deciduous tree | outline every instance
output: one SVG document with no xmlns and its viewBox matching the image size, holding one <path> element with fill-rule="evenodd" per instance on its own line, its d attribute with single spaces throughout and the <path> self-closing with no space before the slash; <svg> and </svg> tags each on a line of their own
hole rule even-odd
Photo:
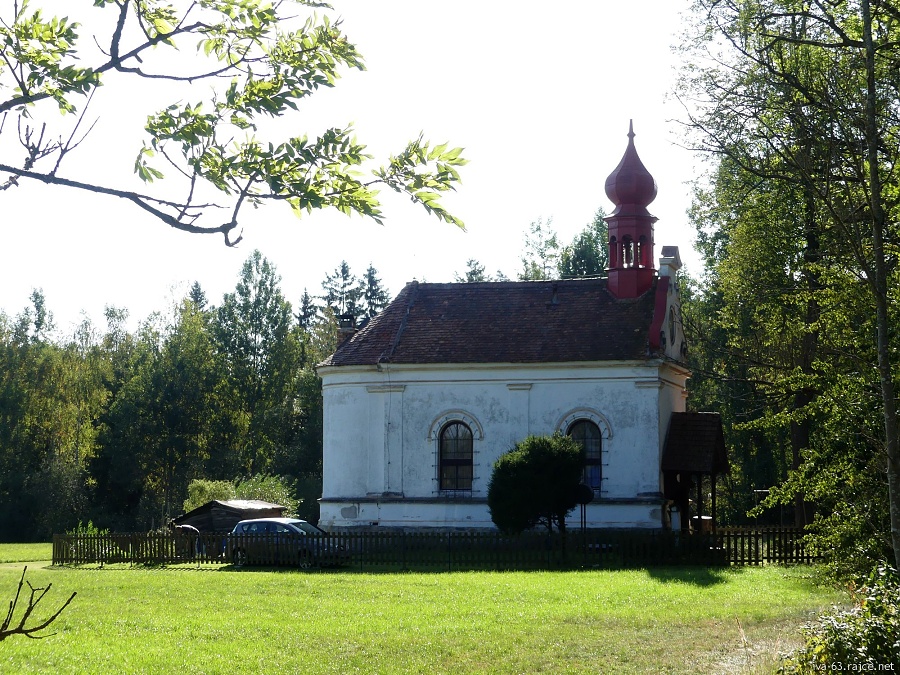
<svg viewBox="0 0 900 675">
<path fill-rule="evenodd" d="M 596 213 L 591 223 L 573 239 L 572 243 L 561 250 L 557 264 L 559 278 L 577 278 L 604 275 L 608 265 L 608 227 L 604 219 L 605 213 L 601 207 Z"/>
<path fill-rule="evenodd" d="M 171 227 L 190 233 L 221 233 L 229 246 L 241 240 L 240 218 L 245 207 L 285 201 L 297 215 L 327 206 L 382 222 L 378 185 L 403 193 L 438 218 L 462 227 L 462 222 L 445 209 L 439 198 L 459 182 L 458 167 L 465 163 L 459 148 L 431 144 L 419 136 L 366 178 L 360 170 L 371 159 L 350 126 L 335 126 L 312 138 L 296 131 L 297 124 L 275 124 L 297 115 L 306 99 L 320 88 L 334 86 L 343 69 L 364 69 L 362 57 L 334 20 L 326 3 L 309 0 L 283 0 L 272 4 L 255 0 L 95 0 L 90 17 L 84 7 L 66 7 L 83 21 L 45 14 L 39 1 L 13 0 L 0 9 L 0 148 L 0 191 L 28 180 L 123 199 Z M 104 119 L 91 119 L 91 103 L 122 88 L 120 96 L 127 96 L 128 85 L 166 83 L 172 92 L 159 110 L 148 112 L 143 144 L 135 149 L 134 171 L 144 184 L 139 188 L 124 180 L 115 184 L 79 174 L 73 156 L 88 133 L 104 133 Z"/>
<path fill-rule="evenodd" d="M 301 339 L 294 325 L 291 305 L 284 297 L 280 288 L 280 277 L 271 263 L 257 250 L 244 263 L 235 292 L 226 294 L 221 305 L 217 308 L 214 332 L 220 353 L 225 357 L 236 408 L 247 418 L 247 435 L 243 442 L 241 469 L 246 475 L 269 472 L 275 454 L 289 442 L 295 410 L 297 382 L 303 363 L 303 352 Z"/>
<path fill-rule="evenodd" d="M 750 194 L 760 185 L 777 181 L 794 188 L 798 205 L 812 209 L 814 229 L 806 233 L 808 301 L 801 311 L 806 318 L 806 355 L 814 356 L 820 335 L 822 304 L 812 296 L 818 289 L 840 295 L 872 311 L 867 317 L 848 311 L 860 347 L 803 365 L 801 356 L 795 383 L 825 370 L 844 382 L 843 393 L 877 390 L 882 426 L 868 464 L 882 468 L 889 523 L 882 534 L 893 551 L 894 565 L 900 564 L 900 443 L 894 387 L 896 340 L 891 331 L 893 290 L 897 285 L 896 254 L 898 202 L 897 175 L 900 120 L 900 78 L 897 71 L 900 10 L 893 3 L 873 0 L 796 3 L 780 0 L 711 2 L 699 0 L 694 4 L 700 30 L 693 44 L 697 49 L 680 91 L 693 92 L 688 122 L 700 147 L 732 161 L 748 179 L 742 187 Z M 822 392 L 798 401 L 796 420 L 803 420 L 808 409 L 824 396 Z M 820 477 L 826 475 L 828 448 L 810 448 L 810 454 L 824 461 L 815 472 Z M 870 441 L 859 437 L 852 441 L 857 448 Z M 802 466 L 794 474 L 799 478 L 810 473 Z M 857 365 L 837 367 L 847 357 Z M 856 388 L 850 381 L 862 378 L 864 385 Z M 827 399 L 821 402 L 838 411 Z"/>
<path fill-rule="evenodd" d="M 560 247 L 557 234 L 552 228 L 552 219 L 545 220 L 539 218 L 530 224 L 525 236 L 524 249 L 521 259 L 522 269 L 517 277 L 520 281 L 552 279 L 556 274 L 560 251 Z"/>
</svg>

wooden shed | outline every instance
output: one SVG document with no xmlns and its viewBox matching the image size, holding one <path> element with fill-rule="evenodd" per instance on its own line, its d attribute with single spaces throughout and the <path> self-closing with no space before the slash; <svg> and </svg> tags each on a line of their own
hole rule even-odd
<svg viewBox="0 0 900 675">
<path fill-rule="evenodd" d="M 230 532 L 239 521 L 254 518 L 282 517 L 287 507 L 259 500 L 235 500 L 213 500 L 174 519 L 174 525 L 191 525 L 201 532 Z"/>
</svg>

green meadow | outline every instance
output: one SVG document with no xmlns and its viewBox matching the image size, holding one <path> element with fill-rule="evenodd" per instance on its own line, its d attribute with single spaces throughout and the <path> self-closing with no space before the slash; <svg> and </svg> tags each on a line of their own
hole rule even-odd
<svg viewBox="0 0 900 675">
<path fill-rule="evenodd" d="M 50 568 L 48 544 L 29 553 L 44 562 L 30 562 L 26 578 L 35 586 L 54 585 L 36 615 L 43 618 L 75 590 L 78 596 L 41 641 L 14 635 L 0 644 L 0 673 L 306 673 L 748 673 L 769 672 L 777 652 L 792 646 L 800 625 L 846 596 L 815 584 L 810 568 L 666 568 L 641 570 L 562 572 L 371 573 L 220 568 Z M 0 599 L 12 598 L 28 549 L 2 544 L 0 558 Z"/>
</svg>

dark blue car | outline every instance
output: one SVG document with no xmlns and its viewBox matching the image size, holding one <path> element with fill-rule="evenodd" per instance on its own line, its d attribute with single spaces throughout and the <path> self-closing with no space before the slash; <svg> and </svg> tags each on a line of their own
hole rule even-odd
<svg viewBox="0 0 900 675">
<path fill-rule="evenodd" d="M 304 520 L 293 518 L 264 518 L 239 521 L 226 541 L 226 554 L 236 567 L 250 564 L 273 565 L 291 565 L 307 569 L 315 565 L 337 565 L 347 561 L 348 551 L 324 531 Z"/>
</svg>

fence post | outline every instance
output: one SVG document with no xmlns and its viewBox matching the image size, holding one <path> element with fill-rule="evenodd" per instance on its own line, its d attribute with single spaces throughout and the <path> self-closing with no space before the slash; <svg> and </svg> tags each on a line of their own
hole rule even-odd
<svg viewBox="0 0 900 675">
<path fill-rule="evenodd" d="M 407 542 L 406 531 L 404 530 L 401 534 L 401 566 L 402 570 L 408 570 L 407 555 Z"/>
</svg>

